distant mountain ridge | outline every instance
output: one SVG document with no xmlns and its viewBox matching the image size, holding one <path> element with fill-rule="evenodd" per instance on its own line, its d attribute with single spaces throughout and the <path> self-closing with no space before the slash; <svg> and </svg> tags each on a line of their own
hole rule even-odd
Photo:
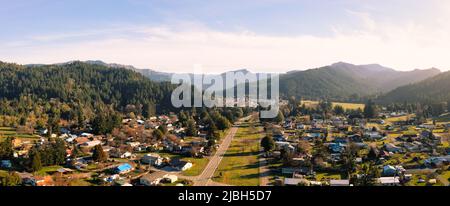
<svg viewBox="0 0 450 206">
<path fill-rule="evenodd" d="M 422 81 L 413 84 L 405 85 L 401 87 L 397 88 L 382 96 L 378 100 L 383 103 L 398 102 L 398 103 L 409 102 L 441 102 L 450 101 L 450 71 L 448 71 Z"/>
<path fill-rule="evenodd" d="M 288 97 L 292 96 L 313 99 L 327 98 L 340 100 L 351 99 L 356 99 L 362 96 L 375 95 L 388 92 L 400 86 L 418 82 L 442 73 L 437 69 L 405 71 L 399 71 L 376 64 L 362 65 L 355 65 L 343 62 L 339 62 L 331 65 L 315 69 L 311 69 L 303 71 L 290 72 L 280 76 L 280 91 L 283 96 Z"/>
<path fill-rule="evenodd" d="M 377 64 L 358 65 L 342 62 L 331 64 L 331 65 L 313 69 L 292 71 L 280 74 L 280 95 L 285 98 L 293 96 L 308 99 L 330 99 L 356 101 L 361 97 L 374 96 L 382 95 L 402 86 L 417 83 L 440 74 L 441 70 L 434 68 L 422 70 L 417 69 L 410 71 L 399 71 Z M 173 73 L 161 72 L 150 69 L 139 69 L 129 65 L 112 64 L 97 60 L 85 61 L 88 64 L 99 65 L 112 68 L 123 68 L 137 72 L 151 80 L 157 82 L 166 82 L 171 80 Z M 204 76 L 214 77 L 223 76 L 227 73 L 220 74 L 205 74 Z M 251 72 L 246 69 L 234 70 L 245 73 Z M 195 76 L 200 74 L 184 73 L 189 75 L 191 79 Z M 205 84 L 204 88 L 210 86 Z M 257 75 L 263 73 L 256 73 Z"/>
</svg>

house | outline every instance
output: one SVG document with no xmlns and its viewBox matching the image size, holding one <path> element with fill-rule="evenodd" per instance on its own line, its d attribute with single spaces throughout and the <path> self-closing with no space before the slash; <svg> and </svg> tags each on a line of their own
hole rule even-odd
<svg viewBox="0 0 450 206">
<path fill-rule="evenodd" d="M 305 138 L 309 140 L 311 140 L 319 138 L 325 138 L 325 137 L 322 133 L 318 132 L 314 132 L 306 134 Z"/>
<path fill-rule="evenodd" d="M 379 140 L 384 138 L 383 135 L 382 135 L 377 131 L 367 131 L 369 132 L 365 132 L 364 135 L 367 138 L 373 140 Z"/>
<path fill-rule="evenodd" d="M 121 178 L 120 177 L 118 174 L 115 174 L 104 178 L 103 180 L 106 182 L 110 183 Z"/>
<path fill-rule="evenodd" d="M 399 186 L 400 184 L 400 178 L 397 176 L 393 177 L 381 177 L 377 179 L 377 182 L 383 186 Z"/>
<path fill-rule="evenodd" d="M 332 125 L 336 127 L 338 127 L 342 126 L 346 124 L 345 119 L 337 117 L 333 118 L 332 119 Z"/>
<path fill-rule="evenodd" d="M 79 145 L 83 144 L 89 141 L 90 140 L 86 137 L 78 137 L 74 139 L 73 142 Z"/>
<path fill-rule="evenodd" d="M 290 167 L 285 167 L 281 168 L 282 175 L 292 175 L 296 174 L 307 175 L 312 175 L 316 173 L 309 168 L 303 167 L 294 167 L 296 168 Z"/>
<path fill-rule="evenodd" d="M 159 154 L 148 154 L 144 155 L 141 159 L 141 162 L 145 164 L 148 164 L 156 166 L 161 166 L 163 162 L 163 158 L 161 158 Z"/>
<path fill-rule="evenodd" d="M 435 125 L 431 124 L 424 124 L 417 126 L 420 128 L 431 129 L 431 130 L 435 128 Z"/>
<path fill-rule="evenodd" d="M 122 153 L 119 158 L 125 159 L 128 158 L 132 158 L 133 156 L 134 155 L 130 152 L 126 151 L 127 152 Z"/>
<path fill-rule="evenodd" d="M 334 153 L 340 153 L 344 151 L 346 146 L 345 144 L 337 143 L 330 143 L 329 146 L 328 146 L 330 150 Z"/>
<path fill-rule="evenodd" d="M 275 134 L 277 135 L 273 135 L 273 140 L 279 142 L 285 142 L 287 141 L 286 136 L 285 138 L 283 134 Z"/>
<path fill-rule="evenodd" d="M 185 161 L 179 159 L 175 159 L 171 161 L 171 165 L 181 171 L 185 171 L 191 168 L 192 168 L 193 164 L 191 162 Z"/>
<path fill-rule="evenodd" d="M 0 167 L 3 168 L 8 169 L 12 168 L 12 164 L 11 160 L 1 160 Z"/>
<path fill-rule="evenodd" d="M 75 172 L 71 169 L 69 168 L 68 168 L 60 168 L 56 171 L 61 174 L 67 174 Z"/>
<path fill-rule="evenodd" d="M 48 129 L 47 129 L 43 128 L 45 129 L 40 129 L 39 132 L 40 135 L 44 135 L 48 134 Z"/>
<path fill-rule="evenodd" d="M 284 181 L 284 185 L 287 186 L 299 186 L 297 185 L 309 186 L 310 184 L 310 183 L 307 179 L 299 178 L 285 178 Z"/>
<path fill-rule="evenodd" d="M 134 169 L 133 168 L 130 164 L 126 163 L 124 164 L 123 164 L 115 168 L 114 171 L 117 174 L 125 174 L 130 172 Z"/>
<path fill-rule="evenodd" d="M 402 152 L 402 148 L 399 147 L 394 145 L 395 144 L 389 143 L 388 143 L 384 145 L 385 150 L 389 152 L 396 153 Z"/>
<path fill-rule="evenodd" d="M 175 175 L 166 174 L 165 176 L 164 174 L 162 181 L 169 183 L 176 183 L 174 182 L 178 181 L 178 177 Z"/>
<path fill-rule="evenodd" d="M 423 144 L 421 142 L 415 141 L 411 143 L 407 142 L 403 143 L 403 147 L 410 152 L 420 152 L 423 146 Z"/>
<path fill-rule="evenodd" d="M 68 135 L 72 132 L 68 129 L 66 128 L 61 128 L 60 131 L 61 134 L 64 134 Z"/>
<path fill-rule="evenodd" d="M 432 157 L 426 160 L 425 160 L 424 164 L 429 167 L 438 167 L 442 165 L 449 164 L 450 162 L 450 155 L 446 155 L 448 156 L 436 157 Z"/>
<path fill-rule="evenodd" d="M 46 176 L 42 177 L 36 177 L 34 178 L 35 182 L 35 186 L 54 186 L 54 182 L 52 176 Z"/>
<path fill-rule="evenodd" d="M 158 185 L 167 173 L 162 171 L 152 173 L 143 175 L 139 180 L 139 182 L 141 185 L 148 186 L 154 186 Z"/>
<path fill-rule="evenodd" d="M 80 135 L 81 137 L 85 137 L 89 138 L 95 136 L 93 134 L 87 133 L 81 133 Z"/>
<path fill-rule="evenodd" d="M 383 167 L 383 173 L 382 171 L 383 176 L 392 176 L 402 173 L 406 171 L 402 166 L 394 166 L 396 167 L 389 165 L 387 165 Z"/>
<path fill-rule="evenodd" d="M 127 142 L 126 144 L 133 148 L 137 147 L 142 143 L 138 142 Z"/>
<path fill-rule="evenodd" d="M 94 141 L 89 141 L 82 144 L 80 145 L 83 147 L 88 148 L 92 148 L 96 146 L 96 145 L 100 145 L 101 143 L 101 141 L 97 140 L 92 140 Z"/>
<path fill-rule="evenodd" d="M 32 174 L 30 173 L 25 172 L 21 173 L 19 172 L 16 174 L 18 174 L 21 180 L 23 186 L 36 186 L 36 183 L 34 178 Z"/>
<path fill-rule="evenodd" d="M 297 124 L 296 127 L 297 129 L 301 130 L 305 129 L 305 125 L 303 124 Z"/>
<path fill-rule="evenodd" d="M 350 180 L 346 179 L 342 180 L 330 180 L 330 186 L 350 186 Z"/>
<path fill-rule="evenodd" d="M 286 142 L 282 142 L 276 141 L 275 144 L 275 150 L 281 151 L 279 150 L 291 151 L 291 152 L 295 151 L 295 147 L 293 147 L 290 143 Z"/>
<path fill-rule="evenodd" d="M 14 138 L 12 141 L 12 144 L 14 148 L 21 147 L 23 145 L 23 141 L 22 140 L 18 138 Z"/>
</svg>

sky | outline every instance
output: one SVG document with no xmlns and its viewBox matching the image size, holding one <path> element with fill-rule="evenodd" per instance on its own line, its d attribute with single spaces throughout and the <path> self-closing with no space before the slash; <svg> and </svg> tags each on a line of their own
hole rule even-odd
<svg viewBox="0 0 450 206">
<path fill-rule="evenodd" d="M 446 0 L 207 0 L 14 0 L 0 0 L 0 61 L 23 64 L 42 63 L 47 64 L 64 62 L 74 60 L 99 60 L 168 72 L 190 72 L 200 65 L 204 73 L 217 73 L 238 69 L 247 69 L 260 72 L 282 72 L 320 67 L 342 61 L 357 64 L 366 64 L 377 63 L 399 70 L 425 69 L 435 67 L 444 70 L 450 69 L 450 1 Z"/>
</svg>

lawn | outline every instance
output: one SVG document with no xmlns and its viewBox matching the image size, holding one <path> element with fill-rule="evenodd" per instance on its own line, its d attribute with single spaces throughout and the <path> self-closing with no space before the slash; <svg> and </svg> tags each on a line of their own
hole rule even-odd
<svg viewBox="0 0 450 206">
<path fill-rule="evenodd" d="M 44 167 L 40 170 L 34 173 L 37 175 L 45 176 L 47 175 L 51 175 L 57 171 L 59 169 L 64 167 L 61 166 L 48 166 Z"/>
<path fill-rule="evenodd" d="M 89 182 L 85 180 L 81 179 L 74 179 L 69 182 L 69 186 L 91 186 L 93 185 Z"/>
<path fill-rule="evenodd" d="M 332 102 L 332 106 L 334 107 L 338 105 L 343 107 L 346 110 L 355 110 L 359 108 L 359 109 L 363 110 L 365 106 L 365 104 L 355 103 L 348 103 L 336 102 Z M 313 108 L 317 107 L 319 103 L 318 101 L 313 101 L 305 100 L 301 102 L 301 104 L 305 104 L 306 107 Z"/>
<path fill-rule="evenodd" d="M 316 173 L 316 179 L 317 181 L 332 180 L 330 179 L 336 180 L 340 180 L 341 178 L 341 174 L 339 173 L 322 172 L 321 172 L 317 172 L 319 173 Z"/>
<path fill-rule="evenodd" d="M 334 108 L 337 105 L 341 106 L 346 110 L 355 110 L 359 109 L 364 110 L 365 106 L 365 104 L 351 103 L 347 103 L 333 102 L 332 104 Z"/>
<path fill-rule="evenodd" d="M 38 138 L 40 138 L 36 135 L 22 133 L 18 133 L 15 128 L 9 127 L 0 127 L 0 143 L 4 139 L 8 137 L 14 137 L 23 139 L 28 140 L 34 140 Z"/>
<path fill-rule="evenodd" d="M 203 170 L 206 166 L 208 164 L 209 160 L 208 158 L 182 158 L 182 160 L 186 161 L 190 161 L 193 165 L 194 166 L 190 169 L 182 172 L 183 175 L 188 176 L 197 176 L 201 174 Z"/>
<path fill-rule="evenodd" d="M 9 171 L 1 170 L 0 171 L 0 177 L 4 177 L 7 176 L 8 172 Z"/>
<path fill-rule="evenodd" d="M 256 134 L 254 130 L 250 129 L 245 122 L 238 130 L 227 152 L 224 156 L 219 167 L 214 176 L 215 181 L 231 185 L 244 186 L 255 186 L 259 185 L 259 161 L 258 157 L 260 145 L 260 141 L 262 137 L 262 133 L 258 132 Z M 260 126 L 257 131 L 263 131 Z"/>
<path fill-rule="evenodd" d="M 415 116 L 416 115 L 406 115 L 402 116 L 396 117 L 391 117 L 386 119 L 386 122 L 389 122 L 394 123 L 392 122 L 406 121 L 411 118 Z"/>
<path fill-rule="evenodd" d="M 440 176 L 450 182 L 450 171 L 446 171 L 444 172 L 440 175 Z"/>
<path fill-rule="evenodd" d="M 413 174 L 412 178 L 408 183 L 407 185 L 410 186 L 425 186 L 428 184 L 425 182 L 419 182 L 419 178 L 420 179 L 426 180 L 426 175 Z"/>
</svg>

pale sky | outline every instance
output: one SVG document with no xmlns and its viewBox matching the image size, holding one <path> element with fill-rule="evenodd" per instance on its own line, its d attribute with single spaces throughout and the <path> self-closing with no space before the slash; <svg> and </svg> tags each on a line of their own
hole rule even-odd
<svg viewBox="0 0 450 206">
<path fill-rule="evenodd" d="M 2 28 L 0 35 L 0 61 L 13 62 L 22 64 L 41 63 L 57 63 L 75 60 L 101 60 L 106 62 L 131 65 L 141 68 L 148 68 L 166 72 L 192 72 L 195 65 L 202 65 L 205 73 L 218 73 L 230 70 L 245 68 L 257 72 L 282 72 L 320 67 L 341 61 L 357 64 L 366 64 L 377 63 L 399 70 L 424 69 L 434 67 L 444 70 L 450 69 L 450 1 L 446 0 L 210 0 L 83 0 L 76 1 L 65 0 L 0 0 L 0 24 Z"/>
</svg>

